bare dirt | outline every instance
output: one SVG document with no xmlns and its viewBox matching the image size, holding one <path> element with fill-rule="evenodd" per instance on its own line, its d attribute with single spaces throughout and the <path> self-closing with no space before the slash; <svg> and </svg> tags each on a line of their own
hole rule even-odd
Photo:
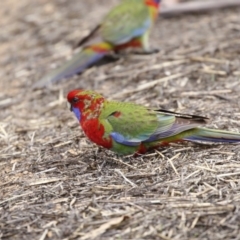
<svg viewBox="0 0 240 240">
<path fill-rule="evenodd" d="M 116 62 L 103 66 L 91 68 L 83 73 L 48 89 L 38 90 L 31 90 L 31 85 L 50 70 L 60 64 L 72 55 L 72 47 L 82 37 L 89 32 L 107 11 L 119 1 L 35 0 L 6 0 L 0 7 L 0 63 L 1 67 L 0 78 L 0 239 L 180 239 L 240 239 L 240 145 L 224 145 L 210 146 L 185 143 L 172 145 L 137 158 L 122 158 L 104 149 L 99 148 L 86 139 L 73 115 L 66 106 L 66 93 L 75 88 L 95 89 L 111 99 L 136 102 L 148 106 L 159 107 L 180 112 L 202 115 L 210 118 L 209 127 L 218 128 L 239 132 L 240 126 L 240 26 L 239 21 L 240 9 L 230 9 L 200 14 L 179 16 L 172 18 L 159 18 L 152 35 L 151 44 L 162 49 L 158 54 L 145 56 L 129 55 Z"/>
</svg>

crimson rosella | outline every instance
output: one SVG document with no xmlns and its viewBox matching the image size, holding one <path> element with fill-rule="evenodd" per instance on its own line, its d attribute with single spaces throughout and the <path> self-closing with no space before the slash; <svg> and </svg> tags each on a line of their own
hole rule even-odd
<svg viewBox="0 0 240 240">
<path fill-rule="evenodd" d="M 36 88 L 42 87 L 81 72 L 92 65 L 97 62 L 105 56 L 115 52 L 115 53 L 127 48 L 142 48 L 144 53 L 153 53 L 157 49 L 151 49 L 149 43 L 149 34 L 154 22 L 157 17 L 161 0 L 122 0 L 119 4 L 108 13 L 100 24 L 86 37 L 79 42 L 78 46 L 83 48 L 79 52 L 74 55 L 72 59 L 68 61 L 58 68 L 54 70 L 35 83 L 33 87 Z"/>
<path fill-rule="evenodd" d="M 166 145 L 171 142 L 185 141 L 198 142 L 229 143 L 240 143 L 240 134 L 232 132 L 198 127 L 205 122 L 206 118 L 193 115 L 179 114 L 164 110 L 151 109 L 134 103 L 111 101 L 106 100 L 103 96 L 93 91 L 85 90 L 74 90 L 69 92 L 67 98 L 72 110 L 76 116 L 86 136 L 93 142 L 101 146 L 123 155 L 137 153 L 142 154 L 150 150 Z"/>
</svg>

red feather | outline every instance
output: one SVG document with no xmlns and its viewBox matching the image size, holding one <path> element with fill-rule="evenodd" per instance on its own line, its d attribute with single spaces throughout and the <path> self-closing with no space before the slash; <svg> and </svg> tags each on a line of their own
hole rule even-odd
<svg viewBox="0 0 240 240">
<path fill-rule="evenodd" d="M 95 142 L 96 144 L 104 147 L 108 149 L 112 148 L 112 138 L 109 136 L 105 138 L 104 136 L 105 132 L 104 126 L 99 122 L 98 118 L 101 112 L 100 106 L 104 100 L 105 99 L 101 97 L 99 98 L 94 98 L 90 95 L 92 94 L 79 95 L 79 93 L 83 90 L 74 90 L 69 93 L 67 98 L 70 103 L 76 108 L 80 109 L 81 115 L 80 124 L 84 132 L 88 137 L 91 141 Z M 74 98 L 78 98 L 79 96 L 79 100 L 75 103 L 73 102 Z"/>
<path fill-rule="evenodd" d="M 94 142 L 98 145 L 102 146 L 108 149 L 112 148 L 112 140 L 110 137 L 106 138 L 104 138 L 104 134 L 105 132 L 104 127 L 97 119 L 93 119 L 87 120 L 85 119 L 80 121 L 83 130 L 90 140 Z"/>
</svg>

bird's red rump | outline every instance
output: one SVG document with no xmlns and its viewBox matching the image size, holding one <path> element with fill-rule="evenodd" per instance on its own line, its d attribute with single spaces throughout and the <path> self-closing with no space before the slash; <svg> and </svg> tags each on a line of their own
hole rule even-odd
<svg viewBox="0 0 240 240">
<path fill-rule="evenodd" d="M 145 145 L 141 143 L 137 151 L 137 154 L 145 154 L 146 153 L 148 149 L 144 146 Z"/>
<path fill-rule="evenodd" d="M 137 47 L 141 47 L 141 41 L 137 39 L 133 39 L 133 40 L 124 44 L 116 46 L 114 49 L 115 50 L 121 50 L 125 49 L 129 47 L 134 47 L 132 48 Z"/>
<path fill-rule="evenodd" d="M 167 147 L 171 144 L 168 142 L 167 142 L 162 141 L 159 145 L 162 147 Z"/>
<path fill-rule="evenodd" d="M 96 46 L 91 46 L 91 49 L 96 52 L 103 53 L 110 51 L 107 49 L 102 48 L 104 47 Z"/>
<path fill-rule="evenodd" d="M 85 133 L 89 138 L 90 140 L 98 145 L 102 146 L 108 149 L 110 149 L 112 146 L 112 139 L 109 137 L 104 138 L 104 136 L 105 130 L 103 125 L 96 119 L 91 119 L 89 120 L 83 120 L 81 123 L 83 129 Z"/>
</svg>

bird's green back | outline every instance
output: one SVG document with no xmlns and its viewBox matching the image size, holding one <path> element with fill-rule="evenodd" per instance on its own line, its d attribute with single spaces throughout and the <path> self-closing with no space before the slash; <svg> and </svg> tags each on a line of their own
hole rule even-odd
<svg viewBox="0 0 240 240">
<path fill-rule="evenodd" d="M 121 102 L 109 101 L 105 101 L 99 119 L 105 128 L 106 134 L 110 134 L 112 132 L 117 132 L 123 135 L 127 139 L 138 139 L 143 141 L 149 138 L 153 133 L 158 132 L 165 131 L 170 128 L 175 121 L 175 116 L 168 116 L 163 114 L 159 114 L 153 110 L 147 108 L 143 106 L 132 103 Z"/>
<path fill-rule="evenodd" d="M 103 39 L 108 42 L 116 45 L 118 44 L 122 44 L 127 42 L 138 35 L 142 35 L 144 31 L 148 29 L 151 24 L 150 13 L 148 8 L 145 4 L 143 0 L 124 0 L 117 6 L 113 10 L 109 12 L 103 20 L 101 27 L 101 35 Z"/>
</svg>

